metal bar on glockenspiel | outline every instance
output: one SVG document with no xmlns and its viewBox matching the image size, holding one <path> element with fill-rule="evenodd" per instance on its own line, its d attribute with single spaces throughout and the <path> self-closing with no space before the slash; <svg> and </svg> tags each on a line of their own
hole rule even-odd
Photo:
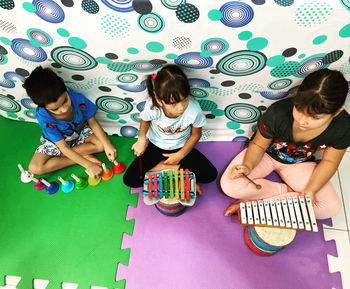
<svg viewBox="0 0 350 289">
<path fill-rule="evenodd" d="M 310 232 L 311 228 L 309 217 L 308 215 L 306 206 L 304 196 L 299 196 L 299 200 L 302 214 L 304 222 L 305 228 L 308 232 L 309 230 Z"/>
<path fill-rule="evenodd" d="M 273 223 L 272 222 L 271 212 L 270 209 L 269 202 L 268 200 L 264 200 L 264 206 L 265 212 L 267 223 L 267 225 L 272 226 Z"/>
<path fill-rule="evenodd" d="M 279 225 L 279 223 L 276 209 L 275 202 L 272 198 L 270 201 L 270 207 L 272 216 L 273 226 L 278 227 Z"/>
<path fill-rule="evenodd" d="M 257 202 L 258 201 L 252 201 L 253 214 L 254 218 L 254 224 L 260 224 L 260 219 L 258 211 Z"/>
<path fill-rule="evenodd" d="M 285 219 L 285 223 L 287 228 L 291 228 L 291 222 L 289 213 L 286 199 L 285 198 L 281 198 L 281 200 L 283 212 Z"/>
<path fill-rule="evenodd" d="M 189 170 L 187 169 L 185 169 L 185 184 L 186 196 L 186 200 L 189 200 L 190 199 L 189 188 L 190 185 L 189 180 Z"/>
<path fill-rule="evenodd" d="M 173 182 L 173 177 L 172 170 L 169 170 L 169 182 L 170 194 L 170 198 L 174 198 Z"/>
<path fill-rule="evenodd" d="M 280 227 L 285 227 L 285 221 L 284 216 L 282 210 L 281 202 L 280 199 L 275 199 L 276 206 L 278 218 L 279 219 L 279 223 Z"/>
<path fill-rule="evenodd" d="M 296 215 L 297 219 L 298 227 L 300 229 L 304 229 L 304 224 L 303 222 L 301 213 L 299 205 L 298 198 L 299 197 L 295 196 L 293 198 L 293 202 Z"/>
<path fill-rule="evenodd" d="M 154 197 L 157 198 L 158 198 L 158 185 L 157 174 L 153 174 L 154 186 Z"/>
<path fill-rule="evenodd" d="M 247 202 L 246 203 L 247 214 L 248 224 L 252 225 L 253 223 L 254 225 L 253 215 L 251 202 L 249 201 Z"/>
<path fill-rule="evenodd" d="M 298 227 L 297 218 L 296 220 L 295 212 L 294 208 L 293 201 L 292 197 L 288 197 L 287 200 L 289 211 L 291 218 L 292 227 L 293 229 L 297 229 Z"/>
<path fill-rule="evenodd" d="M 163 185 L 163 178 L 161 173 L 158 173 L 158 175 L 159 183 L 158 181 L 159 187 L 159 194 L 161 198 L 164 196 Z"/>
<path fill-rule="evenodd" d="M 246 203 L 242 202 L 240 204 L 241 220 L 242 225 L 243 224 L 247 224 L 247 220 L 246 213 L 245 204 Z"/>
<path fill-rule="evenodd" d="M 314 232 L 318 232 L 318 227 L 317 225 L 315 216 L 314 212 L 310 195 L 306 195 L 305 198 L 309 213 L 311 222 L 312 229 Z"/>
<path fill-rule="evenodd" d="M 175 188 L 175 198 L 177 198 L 178 200 L 179 196 L 179 188 L 178 181 L 179 183 L 178 176 L 178 171 L 176 168 L 174 171 Z"/>
<path fill-rule="evenodd" d="M 262 200 L 258 200 L 258 205 L 260 218 L 261 224 L 266 224 L 265 212 L 264 209 L 263 202 Z"/>
</svg>

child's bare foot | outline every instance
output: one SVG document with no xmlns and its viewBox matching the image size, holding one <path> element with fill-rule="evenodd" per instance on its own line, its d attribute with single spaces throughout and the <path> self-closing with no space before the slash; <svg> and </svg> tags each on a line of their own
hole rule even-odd
<svg viewBox="0 0 350 289">
<path fill-rule="evenodd" d="M 244 200 L 237 199 L 237 200 L 230 204 L 225 211 L 224 216 L 230 216 L 236 214 L 237 214 L 237 213 L 240 208 L 240 202 L 243 202 Z"/>
<path fill-rule="evenodd" d="M 90 161 L 96 164 L 101 166 L 102 164 L 103 163 L 94 156 L 92 155 L 84 155 L 85 158 Z"/>
<path fill-rule="evenodd" d="M 196 185 L 196 191 L 201 197 L 203 193 L 199 184 L 197 182 Z"/>
</svg>

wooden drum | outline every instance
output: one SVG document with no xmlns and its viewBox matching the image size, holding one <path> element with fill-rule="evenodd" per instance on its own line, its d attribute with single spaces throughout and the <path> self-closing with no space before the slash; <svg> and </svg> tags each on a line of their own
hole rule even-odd
<svg viewBox="0 0 350 289">
<path fill-rule="evenodd" d="M 291 243 L 294 239 L 296 235 L 296 229 L 291 229 L 272 227 L 246 226 L 244 230 L 244 239 L 248 247 L 255 253 L 262 256 L 270 256 L 275 254 Z"/>
<path fill-rule="evenodd" d="M 156 204 L 155 202 L 155 207 L 163 214 L 167 216 L 178 216 L 182 214 L 186 209 L 186 207 L 179 202 L 176 198 L 168 198 L 162 197 Z"/>
</svg>

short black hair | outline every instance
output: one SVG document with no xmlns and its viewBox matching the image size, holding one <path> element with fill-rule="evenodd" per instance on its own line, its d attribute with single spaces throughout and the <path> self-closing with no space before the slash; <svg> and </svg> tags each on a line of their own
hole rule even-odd
<svg viewBox="0 0 350 289">
<path fill-rule="evenodd" d="M 38 66 L 30 74 L 25 81 L 23 85 L 28 95 L 33 101 L 36 105 L 43 107 L 50 103 L 56 102 L 63 93 L 67 91 L 66 87 L 63 80 L 53 71 L 49 68 L 43 68 L 42 66 Z"/>
</svg>

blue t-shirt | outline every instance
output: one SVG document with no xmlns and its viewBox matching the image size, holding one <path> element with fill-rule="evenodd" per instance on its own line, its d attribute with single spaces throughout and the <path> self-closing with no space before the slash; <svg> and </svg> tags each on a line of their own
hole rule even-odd
<svg viewBox="0 0 350 289">
<path fill-rule="evenodd" d="M 155 107 L 151 108 L 152 104 L 151 98 L 148 98 L 145 104 L 144 109 L 140 114 L 141 119 L 145 121 L 150 121 L 150 126 L 147 135 L 150 141 L 159 148 L 167 150 L 172 150 L 180 148 L 186 143 L 191 134 L 192 127 L 203 127 L 206 123 L 205 117 L 198 102 L 194 98 L 190 97 L 188 106 L 182 115 L 176 118 L 168 118 L 162 109 Z"/>
<path fill-rule="evenodd" d="M 95 113 L 97 109 L 96 105 L 93 103 L 82 94 L 73 91 L 69 91 L 68 94 L 70 98 L 72 105 L 73 112 L 74 116 L 72 121 L 66 121 L 57 119 L 53 116 L 43 107 L 38 106 L 36 109 L 36 117 L 40 126 L 41 126 L 43 132 L 43 136 L 47 139 L 53 142 L 56 142 L 62 139 L 64 139 L 69 146 L 79 135 L 79 131 L 84 127 L 86 123 Z"/>
</svg>

